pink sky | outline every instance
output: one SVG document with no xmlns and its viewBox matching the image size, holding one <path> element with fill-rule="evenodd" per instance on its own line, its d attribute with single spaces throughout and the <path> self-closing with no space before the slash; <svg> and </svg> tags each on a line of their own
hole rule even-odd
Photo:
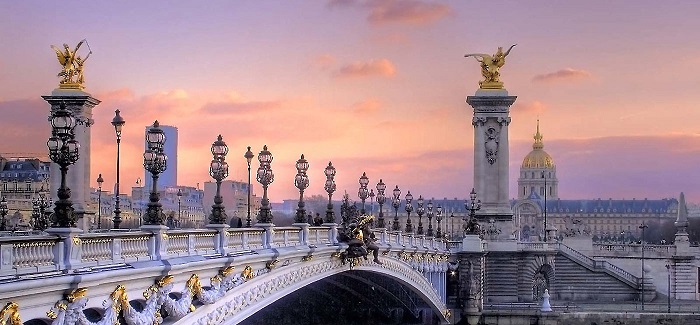
<svg viewBox="0 0 700 325">
<path fill-rule="evenodd" d="M 700 43 L 696 42 L 700 5 L 693 1 L 678 1 L 670 5 L 655 1 L 615 2 L 492 1 L 487 3 L 460 1 L 337 0 L 333 1 L 218 1 L 197 2 L 133 1 L 56 2 L 28 1 L 0 4 L 0 39 L 6 48 L 0 60 L 0 153 L 46 153 L 48 105 L 40 98 L 57 87 L 59 66 L 49 45 L 74 44 L 87 38 L 93 53 L 86 65 L 86 90 L 103 102 L 94 111 L 92 178 L 101 172 L 107 184 L 114 182 L 116 146 L 111 120 L 118 107 L 126 121 L 122 142 L 121 171 L 123 187 L 142 177 L 143 128 L 156 120 L 180 128 L 178 177 L 181 185 L 192 185 L 211 180 L 207 173 L 211 144 L 220 133 L 229 146 L 230 179 L 246 180 L 245 149 L 251 145 L 256 155 L 266 143 L 274 156 L 275 181 L 269 189 L 272 202 L 296 197 L 294 163 L 303 152 L 310 163 L 310 194 L 323 194 L 323 169 L 330 159 L 336 167 L 339 194 L 346 189 L 355 199 L 360 175 L 366 171 L 372 185 L 382 178 L 387 185 L 427 197 L 466 197 L 472 187 L 473 139 L 470 108 L 463 100 L 478 88 L 479 65 L 465 53 L 494 52 L 497 47 L 517 43 L 501 71 L 507 90 L 518 98 L 511 111 L 511 192 L 514 197 L 519 165 L 531 147 L 536 120 L 539 116 L 546 149 L 557 163 L 561 198 L 652 198 L 675 197 L 683 190 L 691 202 L 700 202 L 700 144 L 696 121 L 700 120 Z"/>
</svg>

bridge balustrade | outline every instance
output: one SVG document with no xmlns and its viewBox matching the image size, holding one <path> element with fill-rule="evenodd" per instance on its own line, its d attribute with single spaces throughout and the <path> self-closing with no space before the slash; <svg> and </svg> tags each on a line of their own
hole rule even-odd
<svg viewBox="0 0 700 325">
<path fill-rule="evenodd" d="M 145 231 L 101 233 L 85 233 L 66 238 L 54 234 L 0 237 L 0 276 L 10 276 L 55 271 L 69 271 L 73 269 L 133 262 L 137 261 L 165 259 L 169 257 L 196 256 L 220 253 L 234 253 L 266 248 L 266 238 L 270 238 L 269 247 L 290 247 L 302 245 L 328 245 L 337 243 L 334 227 L 292 227 L 271 227 L 272 236 L 268 236 L 265 229 L 258 228 L 214 229 L 170 230 L 160 235 Z M 412 234 L 404 234 L 399 231 L 380 230 L 375 230 L 375 235 L 382 245 L 400 246 L 407 248 L 446 249 L 446 243 L 438 239 Z M 156 248 L 164 244 L 164 254 L 157 254 Z M 220 242 L 218 234 L 224 232 L 224 240 Z"/>
</svg>

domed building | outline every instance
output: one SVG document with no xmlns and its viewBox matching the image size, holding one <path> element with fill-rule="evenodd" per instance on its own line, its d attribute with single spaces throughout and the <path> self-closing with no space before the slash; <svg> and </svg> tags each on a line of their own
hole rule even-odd
<svg viewBox="0 0 700 325">
<path fill-rule="evenodd" d="M 541 239 L 544 234 L 543 229 L 545 222 L 552 235 L 560 237 L 584 233 L 591 235 L 597 241 L 624 241 L 638 240 L 641 236 L 639 224 L 658 225 L 663 221 L 672 221 L 676 218 L 679 204 L 677 199 L 671 198 L 653 200 L 645 199 L 629 199 L 625 200 L 603 199 L 563 200 L 559 198 L 558 182 L 554 160 L 545 150 L 538 120 L 532 151 L 525 156 L 522 163 L 518 180 L 518 197 L 512 203 L 517 232 L 515 236 L 524 241 Z"/>
</svg>

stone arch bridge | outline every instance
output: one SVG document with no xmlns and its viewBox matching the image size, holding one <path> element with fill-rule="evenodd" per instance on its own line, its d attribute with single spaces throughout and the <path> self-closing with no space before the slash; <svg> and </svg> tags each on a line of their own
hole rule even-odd
<svg viewBox="0 0 700 325">
<path fill-rule="evenodd" d="M 21 321 L 27 324 L 108 324 L 123 323 L 134 325 L 161 323 L 168 324 L 237 324 L 283 297 L 312 283 L 346 273 L 351 281 L 340 285 L 351 295 L 356 286 L 376 286 L 391 299 L 397 299 L 409 308 L 417 306 L 387 285 L 373 279 L 387 278 L 402 284 L 403 290 L 410 291 L 412 299 L 418 299 L 431 310 L 430 321 L 444 323 L 449 316 L 445 303 L 445 292 L 449 253 L 444 243 L 431 237 L 380 230 L 376 231 L 381 264 L 362 259 L 342 261 L 339 254 L 348 246 L 336 241 L 338 231 L 333 223 L 320 227 L 301 225 L 290 227 L 229 228 L 225 227 L 195 230 L 168 230 L 164 227 L 133 232 L 91 233 L 73 233 L 68 231 L 39 236 L 0 237 L 0 301 L 3 305 L 0 321 Z M 372 273 L 375 277 L 353 276 L 351 270 Z"/>
</svg>

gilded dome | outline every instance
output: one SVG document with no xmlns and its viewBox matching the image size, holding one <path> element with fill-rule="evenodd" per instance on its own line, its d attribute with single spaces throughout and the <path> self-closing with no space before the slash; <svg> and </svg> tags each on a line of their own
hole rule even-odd
<svg viewBox="0 0 700 325">
<path fill-rule="evenodd" d="M 539 119 L 537 125 L 537 131 L 534 137 L 535 141 L 533 145 L 533 150 L 527 155 L 525 157 L 522 164 L 522 168 L 554 168 L 555 164 L 552 158 L 548 153 L 543 150 L 544 144 L 543 146 L 542 136 L 539 130 Z"/>
</svg>

